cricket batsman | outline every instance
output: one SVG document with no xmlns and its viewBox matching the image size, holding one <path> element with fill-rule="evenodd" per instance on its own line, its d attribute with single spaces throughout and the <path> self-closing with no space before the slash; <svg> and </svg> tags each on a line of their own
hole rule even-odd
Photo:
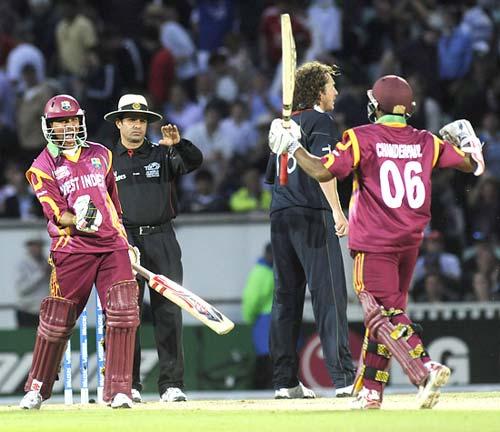
<svg viewBox="0 0 500 432">
<path fill-rule="evenodd" d="M 136 329 L 139 323 L 138 289 L 131 267 L 126 236 L 121 220 L 121 213 L 112 166 L 111 152 L 100 144 L 88 141 L 84 113 L 77 100 L 68 95 L 56 95 L 47 102 L 41 121 L 43 133 L 48 144 L 25 174 L 42 206 L 48 222 L 47 229 L 52 241 L 49 262 L 52 268 L 49 296 L 42 300 L 32 363 L 25 387 L 26 393 L 19 405 L 24 409 L 39 409 L 43 401 L 50 397 L 66 345 L 76 321 L 86 304 L 95 283 L 106 317 L 106 329 L 105 344 L 106 350 L 104 400 L 113 408 L 132 408 L 131 391 L 133 357 Z"/>
<path fill-rule="evenodd" d="M 354 287 L 364 311 L 366 334 L 354 387 L 353 409 L 379 409 L 382 403 L 384 386 L 389 378 L 388 368 L 391 357 L 395 357 L 413 384 L 418 387 L 417 403 L 419 408 L 432 408 L 438 401 L 441 387 L 449 380 L 450 368 L 430 359 L 421 339 L 421 327 L 411 321 L 406 312 L 409 285 L 415 265 L 424 230 L 430 220 L 432 169 L 451 167 L 480 176 L 485 168 L 481 144 L 468 120 L 457 120 L 443 127 L 440 132 L 442 140 L 428 131 L 414 129 L 405 122 L 414 110 L 413 92 L 407 81 L 398 76 L 389 75 L 379 78 L 368 92 L 368 116 L 371 123 L 345 131 L 335 150 L 323 157 L 313 156 L 303 148 L 298 138 L 301 134 L 299 125 L 293 126 L 292 131 L 285 129 L 278 118 L 272 122 L 269 137 L 270 149 L 277 154 L 287 152 L 293 155 L 302 169 L 312 177 L 322 182 L 335 178 L 343 179 L 354 171 L 354 181 L 349 213 L 349 247 L 354 258 Z"/>
</svg>

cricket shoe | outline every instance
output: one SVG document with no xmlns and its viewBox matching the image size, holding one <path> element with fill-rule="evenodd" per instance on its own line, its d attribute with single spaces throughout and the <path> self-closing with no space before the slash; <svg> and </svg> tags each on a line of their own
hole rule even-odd
<svg viewBox="0 0 500 432">
<path fill-rule="evenodd" d="M 110 405 L 112 409 L 125 408 L 132 408 L 133 404 L 132 399 L 127 396 L 126 394 L 122 393 L 117 393 L 114 397 Z"/>
<path fill-rule="evenodd" d="M 290 388 L 281 388 L 275 391 L 275 399 L 300 399 L 304 398 L 307 399 L 311 399 L 316 398 L 314 391 L 306 387 L 300 382 L 297 386 Z"/>
<path fill-rule="evenodd" d="M 169 387 L 161 396 L 161 401 L 164 402 L 178 402 L 187 401 L 187 397 L 181 389 L 177 387 Z"/>
<path fill-rule="evenodd" d="M 38 391 L 32 390 L 25 394 L 19 405 L 20 408 L 25 409 L 31 410 L 32 409 L 40 409 L 42 402 L 42 397 L 41 395 Z"/>
<path fill-rule="evenodd" d="M 351 403 L 351 409 L 354 410 L 380 409 L 381 407 L 382 400 L 380 392 L 363 387 L 360 391 L 356 397 Z"/>
<path fill-rule="evenodd" d="M 351 385 L 339 388 L 336 388 L 335 393 L 335 397 L 339 398 L 350 397 L 352 396 L 353 386 L 353 384 L 351 384 Z"/>
<path fill-rule="evenodd" d="M 450 369 L 448 367 L 433 361 L 429 361 L 424 365 L 430 372 L 425 384 L 420 386 L 417 396 L 417 403 L 419 408 L 424 409 L 431 409 L 438 403 L 440 395 L 440 388 L 447 383 L 451 373 Z"/>
<path fill-rule="evenodd" d="M 132 389 L 131 391 L 132 401 L 135 403 L 143 403 L 141 393 L 136 389 Z"/>
</svg>

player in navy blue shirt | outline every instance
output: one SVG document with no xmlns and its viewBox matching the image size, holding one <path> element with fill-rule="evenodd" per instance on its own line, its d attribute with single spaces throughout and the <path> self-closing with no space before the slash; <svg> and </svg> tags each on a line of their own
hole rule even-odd
<svg viewBox="0 0 500 432">
<path fill-rule="evenodd" d="M 273 362 L 273 382 L 276 398 L 314 398 L 314 393 L 302 385 L 298 379 L 299 361 L 296 348 L 301 326 L 306 283 L 309 288 L 316 322 L 328 371 L 336 388 L 336 396 L 350 396 L 355 372 L 348 343 L 347 296 L 343 261 L 338 237 L 348 234 L 348 225 L 340 205 L 335 180 L 321 184 L 307 175 L 292 156 L 288 161 L 288 185 L 280 185 L 278 179 L 274 182 L 271 209 L 271 239 L 273 250 L 275 274 L 275 293 L 273 301 L 270 342 L 270 349 Z M 312 155 L 323 156 L 329 153 L 339 139 L 331 114 L 337 93 L 334 80 L 336 69 L 318 62 L 308 62 L 297 70 L 293 107 L 295 111 L 292 118 L 300 126 L 300 142 Z M 279 156 L 274 163 L 279 164 Z"/>
</svg>

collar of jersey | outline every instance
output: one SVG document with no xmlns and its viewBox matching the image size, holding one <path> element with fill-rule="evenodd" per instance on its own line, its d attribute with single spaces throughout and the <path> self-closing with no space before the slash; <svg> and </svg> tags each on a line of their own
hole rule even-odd
<svg viewBox="0 0 500 432">
<path fill-rule="evenodd" d="M 80 147 L 79 145 L 78 149 L 74 155 L 68 155 L 61 152 L 62 157 L 63 156 L 70 161 L 75 162 L 77 162 L 79 159 L 82 149 L 81 145 Z"/>
<path fill-rule="evenodd" d="M 404 116 L 388 114 L 386 114 L 379 118 L 375 123 L 378 124 L 383 124 L 384 126 L 395 127 L 404 127 L 407 125 L 406 120 Z"/>
<path fill-rule="evenodd" d="M 144 138 L 144 142 L 143 143 L 140 147 L 133 149 L 134 153 L 146 153 L 149 146 L 150 142 L 147 138 Z M 120 148 L 119 153 L 122 154 L 126 153 L 129 149 L 125 147 L 121 141 L 120 139 L 119 142 Z"/>
</svg>

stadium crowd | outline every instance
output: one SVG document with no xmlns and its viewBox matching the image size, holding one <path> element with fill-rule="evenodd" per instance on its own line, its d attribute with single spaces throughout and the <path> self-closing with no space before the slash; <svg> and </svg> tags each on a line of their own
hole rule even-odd
<svg viewBox="0 0 500 432">
<path fill-rule="evenodd" d="M 478 179 L 449 170 L 436 173 L 433 181 L 432 222 L 427 231 L 415 274 L 412 294 L 415 301 L 499 300 L 500 290 L 500 7 L 495 0 L 322 0 L 298 1 L 188 0 L 180 1 L 106 0 L 2 0 L 0 8 L 0 218 L 31 220 L 43 217 L 24 177 L 24 171 L 45 145 L 39 121 L 46 101 L 55 94 L 67 93 L 77 97 L 85 111 L 90 140 L 112 142 L 118 138 L 114 126 L 103 121 L 103 114 L 114 109 L 119 97 L 125 93 L 147 94 L 151 108 L 179 127 L 182 135 L 196 144 L 204 153 L 204 166 L 178 184 L 181 213 L 226 212 L 268 212 L 271 194 L 262 181 L 268 157 L 267 137 L 270 121 L 281 113 L 281 66 L 280 13 L 290 12 L 297 47 L 298 63 L 314 59 L 341 66 L 334 116 L 339 131 L 366 123 L 366 91 L 379 76 L 394 73 L 407 77 L 413 88 L 418 109 L 408 123 L 435 133 L 447 122 L 459 118 L 469 119 L 483 142 L 488 173 Z M 340 185 L 341 199 L 346 210 L 351 187 L 349 179 Z M 148 135 L 155 141 L 160 138 L 160 124 L 151 124 Z"/>
</svg>

